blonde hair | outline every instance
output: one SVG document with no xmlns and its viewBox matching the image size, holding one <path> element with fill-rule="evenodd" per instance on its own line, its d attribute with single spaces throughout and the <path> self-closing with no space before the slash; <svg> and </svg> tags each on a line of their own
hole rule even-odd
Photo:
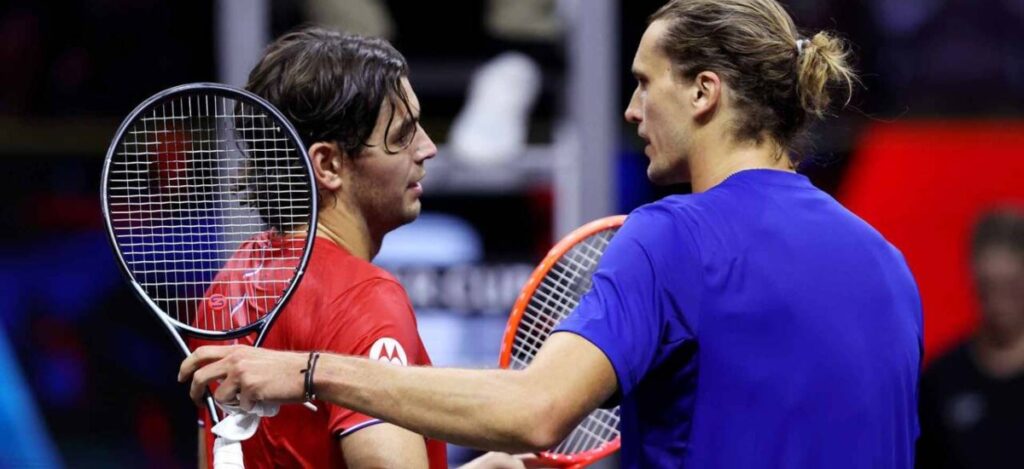
<svg viewBox="0 0 1024 469">
<path fill-rule="evenodd" d="M 735 123 L 735 136 L 742 140 L 753 140 L 759 143 L 767 136 L 787 150 L 792 150 L 800 143 L 808 123 L 808 116 L 824 118 L 833 102 L 833 93 L 842 91 L 845 106 L 851 98 L 858 79 L 849 62 L 849 48 L 843 40 L 828 32 L 819 32 L 807 39 L 801 37 L 791 17 L 776 0 L 671 0 L 651 16 L 649 21 L 665 20 L 670 24 L 660 46 L 684 79 L 693 80 L 701 71 L 714 71 L 736 92 L 736 103 L 741 115 Z"/>
</svg>

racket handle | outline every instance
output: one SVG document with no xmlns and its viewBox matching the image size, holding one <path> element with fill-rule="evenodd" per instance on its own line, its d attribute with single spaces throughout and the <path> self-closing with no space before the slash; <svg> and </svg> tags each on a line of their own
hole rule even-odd
<svg viewBox="0 0 1024 469">
<path fill-rule="evenodd" d="M 220 415 L 217 410 L 217 407 L 213 398 L 211 394 L 208 389 L 204 392 L 207 409 L 210 414 L 212 425 L 218 424 L 221 420 Z"/>
<path fill-rule="evenodd" d="M 307 401 L 303 402 L 303 406 L 313 412 L 317 412 L 318 408 L 311 402 Z"/>
<path fill-rule="evenodd" d="M 214 444 L 213 457 L 214 469 L 244 469 L 244 462 L 241 442 L 217 437 Z"/>
</svg>

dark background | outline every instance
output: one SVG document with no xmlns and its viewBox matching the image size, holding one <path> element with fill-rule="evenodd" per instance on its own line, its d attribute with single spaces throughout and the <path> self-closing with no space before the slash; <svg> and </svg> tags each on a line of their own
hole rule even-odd
<svg viewBox="0 0 1024 469">
<path fill-rule="evenodd" d="M 180 82 L 215 81 L 214 7 L 207 1 L 101 0 L 79 2 L 10 0 L 0 7 L 0 180 L 0 434 L 15 436 L 0 446 L 0 466 L 108 466 L 189 467 L 194 464 L 195 410 L 173 378 L 180 358 L 160 326 L 125 287 L 103 232 L 97 188 L 103 156 L 117 124 L 145 97 Z M 922 285 L 930 317 L 929 358 L 969 333 L 975 318 L 963 253 L 967 226 L 980 207 L 1003 200 L 1022 200 L 1021 188 L 993 191 L 986 175 L 1020 176 L 1021 146 L 1005 147 L 1024 127 L 1024 5 L 1018 0 L 831 0 L 794 0 L 786 3 L 796 22 L 808 31 L 836 30 L 852 41 L 863 84 L 846 110 L 814 130 L 813 162 L 802 168 L 818 185 L 847 202 L 905 251 Z M 537 144 L 551 141 L 553 121 L 564 111 L 566 51 L 560 42 L 510 42 L 492 37 L 483 25 L 484 2 L 464 2 L 441 9 L 436 2 L 388 2 L 396 25 L 394 43 L 412 65 L 412 82 L 423 104 L 425 129 L 439 142 L 445 142 L 450 122 L 462 106 L 472 67 L 511 47 L 531 55 L 544 69 L 543 90 L 531 116 L 530 139 Z M 552 243 L 552 190 L 545 181 L 496 192 L 452 191 L 423 197 L 426 210 L 456 217 L 474 227 L 481 243 L 480 265 L 533 265 Z M 687 187 L 655 188 L 647 184 L 634 128 L 621 124 L 617 162 L 617 208 L 624 213 L 642 203 Z M 648 17 L 662 2 L 622 1 L 619 7 L 620 55 L 616 73 L 622 83 L 618 109 L 624 109 L 634 85 L 628 67 Z M 447 328 L 480 327 L 499 332 L 509 305 L 458 311 L 433 308 L 422 313 Z M 293 2 L 271 1 L 273 36 L 309 21 Z M 926 180 L 930 191 L 872 197 L 874 184 L 899 184 L 953 166 L 960 169 Z M 452 362 L 494 363 L 498 343 L 457 349 Z M 966 138 L 965 153 L 928 158 L 951 134 Z M 926 132 L 918 146 L 894 147 L 878 134 Z M 956 300 L 926 298 L 946 285 L 966 291 Z M 930 216 L 936 226 L 910 225 L 906 213 Z M 926 269 L 953 272 L 938 283 L 925 283 Z M 899 158 L 917 154 L 912 165 Z M 941 207 L 955 204 L 955 216 Z M 954 201 L 974 201 L 962 207 Z"/>
</svg>

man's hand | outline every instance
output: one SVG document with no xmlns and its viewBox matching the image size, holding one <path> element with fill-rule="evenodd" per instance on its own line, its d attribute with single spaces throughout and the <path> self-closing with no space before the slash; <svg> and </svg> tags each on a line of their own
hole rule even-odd
<svg viewBox="0 0 1024 469">
<path fill-rule="evenodd" d="M 254 403 L 265 401 L 277 403 L 298 402 L 304 399 L 304 376 L 302 372 L 306 367 L 308 353 L 283 352 L 238 345 L 226 346 L 201 346 L 181 363 L 177 381 L 182 382 L 192 379 L 190 397 L 200 406 L 209 382 L 216 380 L 220 382 L 213 396 L 218 402 L 238 405 L 250 411 Z"/>
<path fill-rule="evenodd" d="M 526 454 L 512 455 L 501 452 L 489 452 L 463 465 L 458 469 L 531 469 L 549 467 L 544 465 L 532 454 Z"/>
</svg>

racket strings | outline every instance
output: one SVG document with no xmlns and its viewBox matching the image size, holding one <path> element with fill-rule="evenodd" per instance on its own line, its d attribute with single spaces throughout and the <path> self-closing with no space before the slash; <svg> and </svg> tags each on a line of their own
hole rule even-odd
<svg viewBox="0 0 1024 469">
<path fill-rule="evenodd" d="M 512 359 L 521 367 L 525 367 L 536 354 L 555 326 L 577 306 L 581 297 L 591 287 L 591 276 L 603 251 L 614 232 L 605 230 L 577 244 L 558 260 L 538 286 L 533 294 L 519 325 L 512 348 Z"/>
<path fill-rule="evenodd" d="M 291 283 L 305 251 L 312 192 L 304 163 L 295 155 L 305 155 L 277 122 L 259 107 L 224 96 L 186 94 L 172 97 L 149 109 L 126 130 L 110 164 L 107 187 L 108 210 L 117 243 L 129 272 L 159 309 L 180 324 L 205 331 L 228 332 L 252 324 L 271 312 Z M 211 292 L 217 292 L 217 302 L 211 302 Z"/>
<path fill-rule="evenodd" d="M 573 430 L 564 441 L 549 451 L 560 454 L 575 454 L 595 449 L 609 442 L 618 436 L 619 408 L 611 409 L 599 409 L 591 414 Z"/>
<path fill-rule="evenodd" d="M 530 363 L 553 330 L 563 319 L 577 307 L 581 298 L 591 287 L 593 274 L 604 251 L 617 228 L 598 232 L 580 241 L 567 251 L 550 269 L 536 288 L 526 307 L 516 331 L 511 350 L 510 368 L 523 369 Z M 589 415 L 559 444 L 549 451 L 559 454 L 576 454 L 597 449 L 618 437 L 619 409 L 597 409 Z"/>
</svg>

